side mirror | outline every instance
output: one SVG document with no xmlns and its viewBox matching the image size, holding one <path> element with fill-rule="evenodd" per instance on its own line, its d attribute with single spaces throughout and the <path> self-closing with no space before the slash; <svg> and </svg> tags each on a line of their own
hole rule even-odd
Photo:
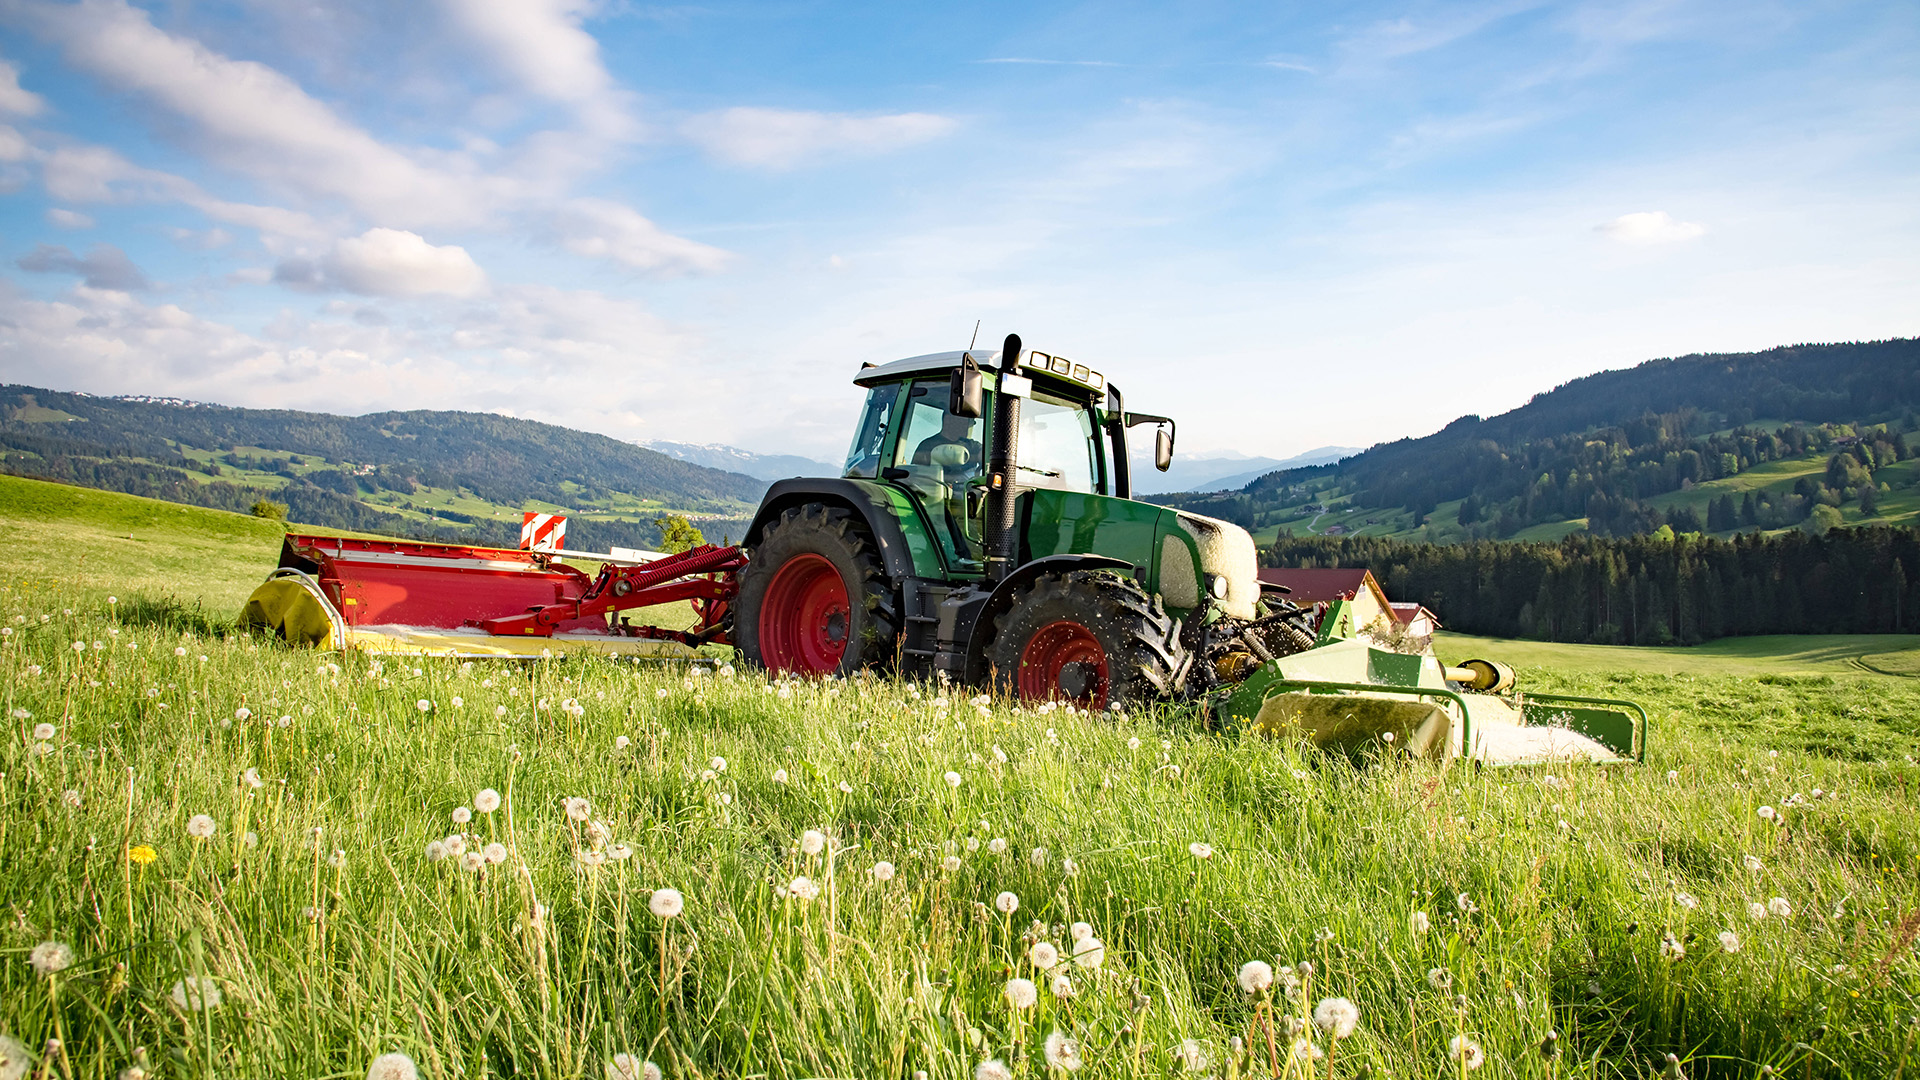
<svg viewBox="0 0 1920 1080">
<path fill-rule="evenodd" d="M 1158 471 L 1167 472 L 1172 462 L 1174 441 L 1172 432 L 1166 427 L 1160 427 L 1156 429 L 1155 449 L 1155 466 Z"/>
<path fill-rule="evenodd" d="M 981 372 L 970 353 L 963 355 L 962 366 L 951 373 L 949 411 L 954 415 L 971 418 L 980 418 L 983 412 L 983 394 Z"/>
</svg>

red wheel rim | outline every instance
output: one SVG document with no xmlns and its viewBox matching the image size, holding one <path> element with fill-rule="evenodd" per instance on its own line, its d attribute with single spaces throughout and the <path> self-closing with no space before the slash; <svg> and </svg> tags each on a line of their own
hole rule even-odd
<svg viewBox="0 0 1920 1080">
<path fill-rule="evenodd" d="M 1081 624 L 1066 619 L 1045 625 L 1031 637 L 1022 652 L 1018 676 L 1018 688 L 1023 699 L 1030 701 L 1063 699 L 1085 708 L 1102 709 L 1106 707 L 1110 685 L 1107 657 L 1097 638 Z"/>
<path fill-rule="evenodd" d="M 836 567 L 828 559 L 816 554 L 803 554 L 788 560 L 776 572 L 761 605 L 758 628 L 762 662 L 771 670 L 807 674 L 828 674 L 838 670 L 847 647 L 851 613 L 847 590 Z"/>
</svg>

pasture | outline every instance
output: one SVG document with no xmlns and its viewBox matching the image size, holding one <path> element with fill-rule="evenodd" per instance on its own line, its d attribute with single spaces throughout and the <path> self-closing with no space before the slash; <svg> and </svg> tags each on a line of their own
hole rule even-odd
<svg viewBox="0 0 1920 1080">
<path fill-rule="evenodd" d="M 428 1077 L 638 1078 L 649 1061 L 667 1077 L 1594 1077 L 1896 1077 L 1914 1074 L 1920 1007 L 1920 824 L 1920 685 L 1910 679 L 1912 639 L 1751 641 L 1691 650 L 1637 650 L 1442 639 L 1441 655 L 1513 659 L 1527 687 L 1634 697 L 1654 715 L 1646 766 L 1486 769 L 1408 760 L 1386 748 L 1360 767 L 1298 747 L 1209 730 L 1192 709 L 1089 715 L 973 697 L 964 689 L 869 678 L 817 683 L 771 681 L 750 671 L 583 659 L 480 663 L 313 654 L 231 632 L 231 615 L 276 558 L 278 527 L 236 516 L 0 477 L 0 686 L 7 718 L 0 758 L 0 1029 L 43 1077 L 363 1077 L 376 1056 L 401 1051 Z"/>
</svg>

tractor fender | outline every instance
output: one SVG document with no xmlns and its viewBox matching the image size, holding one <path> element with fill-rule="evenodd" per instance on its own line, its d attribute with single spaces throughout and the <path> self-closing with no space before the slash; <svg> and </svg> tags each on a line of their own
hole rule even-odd
<svg viewBox="0 0 1920 1080">
<path fill-rule="evenodd" d="M 1015 592 L 1043 574 L 1076 570 L 1114 569 L 1135 572 L 1135 565 L 1122 559 L 1093 554 L 1061 554 L 1041 558 L 1021 565 L 995 587 L 981 607 L 969 636 L 965 667 L 970 682 L 982 682 L 986 679 L 985 662 L 986 648 L 997 618 L 1011 606 Z"/>
<path fill-rule="evenodd" d="M 793 478 L 775 482 L 766 493 L 743 540 L 743 546 L 750 548 L 757 544 L 765 527 L 787 509 L 809 503 L 817 503 L 845 508 L 856 516 L 873 539 L 888 578 L 898 587 L 899 583 L 916 575 L 914 553 L 885 489 L 874 483 L 838 478 Z"/>
</svg>

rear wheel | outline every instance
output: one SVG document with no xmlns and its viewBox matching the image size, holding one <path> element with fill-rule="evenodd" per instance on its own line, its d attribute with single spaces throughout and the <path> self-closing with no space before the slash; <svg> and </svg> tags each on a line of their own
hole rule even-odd
<svg viewBox="0 0 1920 1080">
<path fill-rule="evenodd" d="M 747 659 L 777 672 L 811 675 L 847 674 L 869 667 L 884 668 L 892 662 L 898 634 L 892 590 L 872 544 L 855 525 L 855 517 L 845 509 L 813 503 L 787 510 L 764 528 L 760 541 L 749 550 L 749 563 L 741 573 L 734 638 Z"/>
<path fill-rule="evenodd" d="M 997 618 L 990 653 L 996 689 L 1031 702 L 1057 700 L 1092 709 L 1142 702 L 1175 693 L 1185 673 L 1188 658 L 1179 643 L 1180 624 L 1128 580 L 1097 570 L 1044 574 L 1017 594 L 1011 607 Z"/>
</svg>

